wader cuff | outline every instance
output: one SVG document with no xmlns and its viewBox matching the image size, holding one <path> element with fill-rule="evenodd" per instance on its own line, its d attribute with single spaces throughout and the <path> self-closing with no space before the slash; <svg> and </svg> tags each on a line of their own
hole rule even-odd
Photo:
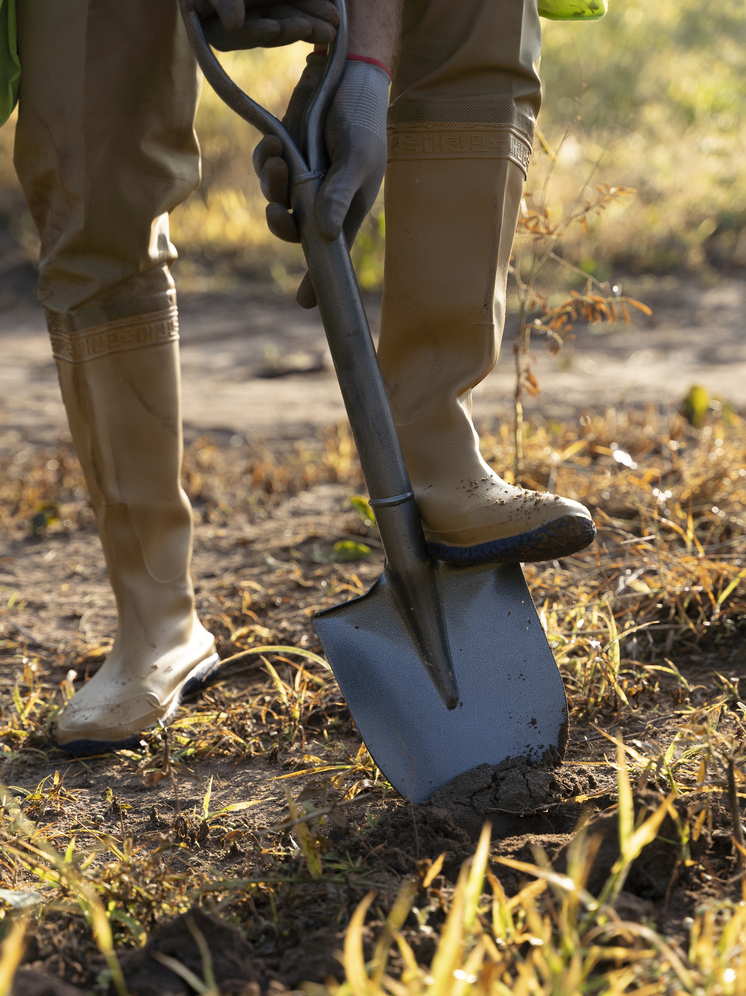
<svg viewBox="0 0 746 996">
<path fill-rule="evenodd" d="M 70 316 L 59 316 L 47 311 L 47 321 L 54 358 L 72 363 L 78 363 L 112 354 L 179 340 L 178 312 L 175 304 L 158 311 L 131 318 L 124 318 L 106 323 L 98 323 L 85 326 L 82 331 L 74 327 Z"/>
<path fill-rule="evenodd" d="M 526 173 L 531 153 L 536 120 L 542 100 L 538 66 L 541 48 L 541 29 L 535 0 L 458 0 L 405 0 L 401 46 L 394 76 L 388 119 L 389 133 L 389 160 L 466 158 L 471 159 L 511 159 Z"/>
</svg>

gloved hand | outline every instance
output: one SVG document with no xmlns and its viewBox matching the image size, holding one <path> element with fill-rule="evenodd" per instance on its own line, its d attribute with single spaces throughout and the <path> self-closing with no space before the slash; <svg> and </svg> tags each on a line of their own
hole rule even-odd
<svg viewBox="0 0 746 996">
<path fill-rule="evenodd" d="M 373 206 L 384 176 L 386 161 L 386 118 L 390 77 L 387 71 L 379 65 L 348 58 L 345 71 L 326 118 L 324 136 L 330 166 L 316 199 L 316 217 L 322 235 L 328 241 L 336 241 L 343 229 L 350 248 L 365 217 Z M 266 212 L 268 227 L 273 234 L 284 241 L 299 242 L 300 238 L 296 223 L 291 213 L 288 169 L 282 157 L 282 142 L 274 136 L 265 136 L 256 147 L 253 158 L 254 168 L 260 179 L 262 191 L 269 203 Z M 325 59 L 324 55 L 311 55 L 290 100 L 283 122 L 294 141 L 299 142 L 303 113 L 323 73 Z M 315 307 L 316 299 L 310 279 L 306 273 L 297 295 L 298 303 L 305 308 Z"/>
<path fill-rule="evenodd" d="M 242 50 L 257 47 L 278 47 L 301 41 L 324 45 L 332 41 L 339 22 L 339 13 L 335 5 L 327 0 L 288 0 L 281 2 L 274 0 L 193 0 L 194 8 L 201 18 L 206 39 L 212 47 L 220 51 Z"/>
</svg>

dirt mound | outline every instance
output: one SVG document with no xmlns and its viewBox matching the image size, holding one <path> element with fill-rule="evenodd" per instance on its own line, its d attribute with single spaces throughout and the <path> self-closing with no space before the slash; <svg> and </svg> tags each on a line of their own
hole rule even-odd
<svg viewBox="0 0 746 996">
<path fill-rule="evenodd" d="M 601 782 L 590 767 L 561 765 L 555 753 L 536 761 L 520 758 L 508 759 L 497 766 L 481 765 L 459 776 L 437 791 L 425 804 L 418 806 L 402 805 L 392 812 L 384 813 L 367 839 L 377 855 L 392 871 L 402 875 L 412 873 L 423 859 L 433 860 L 445 851 L 443 873 L 451 882 L 456 880 L 462 862 L 471 856 L 485 821 L 492 822 L 493 847 L 502 840 L 523 835 L 530 844 L 548 834 L 549 850 L 556 853 L 574 827 L 590 797 L 608 805 L 612 800 L 606 797 L 607 785 Z M 608 790 L 613 791 L 613 781 L 609 781 Z M 532 860 L 529 853 L 523 860 Z"/>
<path fill-rule="evenodd" d="M 419 862 L 426 859 L 435 860 L 442 852 L 447 853 L 442 870 L 448 879 L 455 881 L 462 862 L 473 854 L 473 844 L 471 836 L 455 822 L 452 814 L 447 809 L 428 804 L 423 806 L 401 806 L 392 812 L 384 812 L 367 839 L 379 859 L 392 871 L 400 875 L 410 874 L 416 870 Z"/>
<path fill-rule="evenodd" d="M 497 766 L 481 765 L 459 776 L 437 791 L 427 804 L 447 811 L 474 842 L 487 819 L 493 824 L 493 836 L 516 832 L 516 820 L 544 813 L 550 825 L 544 828 L 566 833 L 568 818 L 576 819 L 584 802 L 591 798 L 601 796 L 608 786 L 600 783 L 591 769 L 580 766 L 562 766 L 556 753 L 548 754 L 541 760 L 534 761 L 523 758 L 510 758 Z M 562 806 L 568 806 L 568 811 L 560 812 Z M 559 819 L 552 820 L 553 810 Z"/>
<path fill-rule="evenodd" d="M 205 965 L 195 937 L 196 930 L 203 936 L 209 951 L 216 984 L 224 996 L 260 996 L 270 981 L 265 978 L 262 964 L 254 959 L 252 949 L 239 930 L 216 917 L 195 907 L 190 912 L 157 927 L 144 948 L 120 953 L 120 962 L 129 992 L 144 996 L 187 996 L 194 991 L 176 972 L 157 959 L 156 954 L 164 955 L 178 962 L 199 978 L 205 979 Z M 274 981 L 271 992 L 279 994 L 286 991 L 285 986 Z M 114 996 L 115 990 L 112 984 L 109 991 Z"/>
<path fill-rule="evenodd" d="M 83 991 L 60 980 L 45 975 L 39 972 L 28 969 L 22 969 L 17 975 L 13 982 L 11 996 L 85 996 Z"/>
<path fill-rule="evenodd" d="M 269 955 L 269 963 L 255 954 L 254 949 L 239 930 L 214 915 L 195 907 L 191 911 L 160 926 L 155 930 L 144 948 L 118 953 L 129 991 L 137 996 L 186 996 L 194 990 L 175 972 L 155 957 L 156 953 L 173 958 L 201 979 L 205 979 L 205 966 L 190 924 L 202 934 L 209 950 L 215 981 L 222 996 L 281 996 L 304 982 L 320 983 L 331 976 L 342 980 L 344 973 L 337 955 L 344 946 L 344 929 L 318 929 L 303 935 L 301 943 Z M 370 930 L 366 930 L 367 947 L 372 951 Z M 24 996 L 46 996 L 30 989 Z M 110 995 L 114 996 L 115 989 L 110 986 Z"/>
</svg>

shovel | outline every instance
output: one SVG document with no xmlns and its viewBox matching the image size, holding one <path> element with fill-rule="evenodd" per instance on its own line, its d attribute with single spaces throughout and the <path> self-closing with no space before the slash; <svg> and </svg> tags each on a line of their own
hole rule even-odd
<svg viewBox="0 0 746 996">
<path fill-rule="evenodd" d="M 369 752 L 389 782 L 407 799 L 418 804 L 458 775 L 482 764 L 496 765 L 510 757 L 540 758 L 549 750 L 563 755 L 567 737 L 567 705 L 562 681 L 519 564 L 458 567 L 431 559 L 428 552 L 344 234 L 330 244 L 318 232 L 314 211 L 315 198 L 325 174 L 324 118 L 346 66 L 347 24 L 344 0 L 335 0 L 341 18 L 322 79 L 308 106 L 299 149 L 278 119 L 244 93 L 223 70 L 206 41 L 192 0 L 179 0 L 189 37 L 206 79 L 228 106 L 260 131 L 280 138 L 290 177 L 292 207 L 386 557 L 384 572 L 365 595 L 314 615 L 314 625 L 341 690 Z"/>
</svg>

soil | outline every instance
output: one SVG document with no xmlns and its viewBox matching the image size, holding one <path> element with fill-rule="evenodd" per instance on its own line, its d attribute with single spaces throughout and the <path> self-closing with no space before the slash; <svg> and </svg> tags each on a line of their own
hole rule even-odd
<svg viewBox="0 0 746 996">
<path fill-rule="evenodd" d="M 564 418 L 577 407 L 651 403 L 677 405 L 694 383 L 737 408 L 746 406 L 746 346 L 741 319 L 746 305 L 746 279 L 709 275 L 705 277 L 655 277 L 620 281 L 623 292 L 644 301 L 654 310 L 651 317 L 633 312 L 633 325 L 579 327 L 556 359 L 537 341 L 535 372 L 542 392 L 524 401 L 526 417 Z M 344 411 L 317 311 L 306 312 L 268 286 L 247 284 L 224 293 L 181 296 L 180 301 L 184 417 L 188 438 L 208 431 L 224 437 L 299 439 L 344 418 Z M 0 306 L 5 298 L 7 307 L 0 310 L 0 433 L 20 432 L 19 438 L 56 441 L 64 430 L 65 420 L 41 309 L 26 297 L 8 300 L 0 280 Z M 495 370 L 474 393 L 474 415 L 480 423 L 512 408 L 513 384 L 512 342 L 516 331 L 514 316 L 508 316 L 501 359 Z M 372 296 L 365 302 L 374 336 L 378 326 L 381 302 Z"/>
<path fill-rule="evenodd" d="M 205 970 L 192 927 L 205 937 L 220 992 L 257 996 L 343 975 L 337 958 L 349 914 L 370 888 L 377 888 L 385 911 L 404 875 L 421 874 L 444 854 L 439 882 L 452 885 L 487 819 L 492 823 L 492 855 L 532 863 L 545 854 L 561 871 L 571 835 L 582 820 L 601 842 L 588 889 L 599 890 L 619 853 L 613 747 L 593 726 L 574 724 L 562 765 L 555 756 L 533 764 L 518 758 L 468 771 L 416 808 L 376 785 L 366 774 L 361 795 L 344 800 L 350 781 L 337 785 L 301 773 L 332 749 L 353 766 L 361 742 L 342 700 L 332 690 L 308 716 L 301 741 L 259 718 L 268 672 L 259 658 L 235 652 L 236 621 L 255 627 L 263 644 L 284 644 L 320 652 L 310 615 L 370 586 L 382 569 L 382 551 L 349 504 L 350 482 L 320 472 L 301 489 L 290 479 L 258 503 L 250 495 L 222 510 L 218 469 L 236 488 L 244 468 L 281 477 L 279 453 L 320 452 L 333 437 L 342 412 L 315 315 L 308 316 L 259 287 L 218 300 L 213 297 L 186 299 L 182 306 L 187 469 L 197 519 L 193 568 L 200 616 L 217 636 L 221 657 L 236 655 L 230 670 L 190 708 L 190 715 L 222 716 L 234 746 L 179 748 L 170 771 L 167 734 L 152 734 L 144 757 L 125 753 L 83 762 L 67 759 L 40 735 L 23 757 L 11 756 L 0 768 L 0 780 L 29 792 L 58 771 L 65 792 L 28 813 L 60 846 L 75 831 L 77 848 L 97 846 L 102 832 L 153 853 L 153 889 L 175 889 L 170 874 L 198 884 L 215 879 L 248 882 L 230 913 L 237 927 L 200 905 L 171 920 L 155 904 L 146 947 L 119 951 L 129 988 L 142 996 L 193 991 L 153 954 L 175 957 L 199 976 Z M 746 405 L 746 354 L 741 323 L 746 282 L 725 280 L 703 291 L 685 282 L 636 294 L 657 305 L 654 319 L 633 329 L 579 339 L 566 366 L 541 368 L 542 391 L 533 413 L 569 418 L 576 403 L 605 405 L 610 399 L 678 401 L 694 381 L 738 405 Z M 0 692 L 7 696 L 33 658 L 41 681 L 51 690 L 93 674 L 109 647 L 117 616 L 98 540 L 82 492 L 63 509 L 57 527 L 5 536 L 0 554 L 0 591 L 12 607 L 1 619 Z M 23 300 L 0 316 L 0 453 L 36 465 L 41 455 L 58 464 L 70 447 L 40 314 Z M 673 939 L 684 937 L 684 921 L 703 897 L 728 894 L 734 867 L 729 814 L 723 809 L 693 846 L 688 864 L 682 864 L 673 817 L 636 863 L 616 906 L 623 918 L 654 920 Z M 90 989 L 105 965 L 90 952 L 79 918 L 54 913 L 32 942 L 14 988 L 15 996 L 66 996 Z M 310 886 L 296 840 L 287 828 L 285 785 L 330 808 L 334 818 L 325 824 L 324 860 L 333 871 Z M 622 721 L 608 716 L 607 727 L 641 741 L 665 739 L 678 719 L 659 701 Z M 700 683 L 722 669 L 737 676 L 746 669 L 740 655 L 712 654 L 678 665 Z M 510 393 L 510 373 L 503 371 L 477 397 L 476 416 L 489 419 Z M 252 802 L 231 831 L 200 817 L 209 784 L 211 809 Z M 339 539 L 365 543 L 373 549 L 368 559 L 332 563 L 333 546 Z M 531 877 L 499 863 L 492 868 L 510 896 Z M 634 797 L 638 815 L 654 810 L 661 799 L 644 788 Z M 165 864 L 158 851 L 175 832 L 180 842 Z M 276 664 L 280 677 L 291 685 L 297 673 L 289 662 Z M 428 958 L 427 937 L 411 932 L 417 955 Z M 701 334 L 714 315 L 718 318 L 718 339 Z M 271 892 L 255 886 L 276 876 Z"/>
</svg>

